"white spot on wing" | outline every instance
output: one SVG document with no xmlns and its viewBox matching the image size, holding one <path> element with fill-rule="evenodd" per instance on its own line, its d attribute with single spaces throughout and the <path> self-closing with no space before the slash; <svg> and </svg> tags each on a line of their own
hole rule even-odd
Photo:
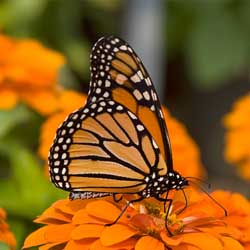
<svg viewBox="0 0 250 250">
<path fill-rule="evenodd" d="M 136 127 L 138 131 L 143 131 L 144 129 L 145 128 L 141 125 L 139 123 Z"/>
<path fill-rule="evenodd" d="M 108 80 L 106 80 L 105 83 L 105 87 L 110 87 L 111 86 L 111 82 Z"/>
<path fill-rule="evenodd" d="M 139 70 L 137 73 L 141 80 L 145 79 L 144 78 L 141 71 Z"/>
<path fill-rule="evenodd" d="M 133 94 L 136 98 L 138 101 L 142 99 L 143 97 L 139 90 L 137 89 L 136 88 L 133 92 Z"/>
<path fill-rule="evenodd" d="M 116 77 L 115 81 L 119 84 L 121 85 L 124 84 L 124 83 L 127 79 L 127 77 L 122 74 L 118 74 Z"/>
<path fill-rule="evenodd" d="M 55 174 L 59 173 L 59 168 L 54 168 L 53 171 Z"/>
<path fill-rule="evenodd" d="M 130 78 L 133 82 L 135 82 L 136 83 L 141 81 L 138 75 L 136 74 L 134 75 Z"/>
<path fill-rule="evenodd" d="M 145 91 L 144 90 L 143 95 L 146 100 L 150 100 L 150 96 L 148 92 L 149 91 Z"/>
<path fill-rule="evenodd" d="M 119 47 L 121 48 L 119 49 L 126 51 L 127 50 L 127 46 L 123 45 Z"/>
<path fill-rule="evenodd" d="M 158 145 L 156 143 L 154 139 L 152 139 L 152 141 L 154 148 L 158 149 Z"/>
<path fill-rule="evenodd" d="M 128 111 L 129 116 L 133 119 L 136 120 L 137 118 L 132 112 Z"/>
</svg>

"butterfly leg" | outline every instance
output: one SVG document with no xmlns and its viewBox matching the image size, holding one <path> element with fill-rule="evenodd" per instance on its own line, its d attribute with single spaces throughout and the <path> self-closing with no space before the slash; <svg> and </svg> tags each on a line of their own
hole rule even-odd
<svg viewBox="0 0 250 250">
<path fill-rule="evenodd" d="M 134 200 L 128 201 L 126 205 L 122 210 L 114 222 L 104 225 L 106 226 L 110 226 L 116 224 L 127 209 L 130 205 L 136 202 L 142 201 L 144 198 L 145 197 L 141 197 L 139 198 Z"/>
<path fill-rule="evenodd" d="M 182 213 L 187 207 L 187 198 L 185 193 L 183 189 L 180 190 L 182 191 L 185 201 L 185 206 L 182 208 L 177 212 L 175 213 L 178 215 Z"/>
<path fill-rule="evenodd" d="M 166 231 L 167 229 L 169 235 L 172 236 L 173 236 L 173 235 L 168 226 L 168 217 L 172 203 L 172 202 L 174 200 L 170 199 L 167 198 L 168 196 L 168 191 L 166 194 L 166 198 L 161 198 L 163 197 L 157 197 L 157 200 L 164 202 L 164 213 L 166 213 L 165 218 L 165 223 Z M 166 209 L 166 203 L 168 203 L 167 212 Z"/>
<path fill-rule="evenodd" d="M 123 195 L 120 196 L 122 197 L 117 198 L 116 195 L 118 194 L 113 194 L 112 196 L 114 201 L 117 202 L 121 201 L 123 197 Z"/>
</svg>

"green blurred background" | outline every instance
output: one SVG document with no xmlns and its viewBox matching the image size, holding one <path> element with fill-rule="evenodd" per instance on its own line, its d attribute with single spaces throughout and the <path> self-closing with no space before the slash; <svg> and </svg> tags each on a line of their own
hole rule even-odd
<svg viewBox="0 0 250 250">
<path fill-rule="evenodd" d="M 45 46 L 59 51 L 66 56 L 68 63 L 61 73 L 60 77 L 62 85 L 86 92 L 89 80 L 89 57 L 91 46 L 101 36 L 111 34 L 117 35 L 128 41 L 136 50 L 146 65 L 160 94 L 161 99 L 175 116 L 186 125 L 190 133 L 201 149 L 203 162 L 208 171 L 209 180 L 215 188 L 227 188 L 249 195 L 249 186 L 236 176 L 234 169 L 226 164 L 223 158 L 223 137 L 224 133 L 221 123 L 222 116 L 230 110 L 232 102 L 238 97 L 249 91 L 250 13 L 250 1 L 238 0 L 205 1 L 199 0 L 186 1 L 138 0 L 133 1 L 109 0 L 76 0 L 72 1 L 54 0 L 0 0 L 0 30 L 11 37 L 24 38 L 30 37 L 40 40 Z M 6 209 L 11 227 L 17 237 L 19 243 L 18 248 L 27 234 L 35 228 L 31 221 L 54 201 L 61 197 L 67 197 L 65 193 L 55 189 L 46 179 L 42 169 L 43 163 L 33 152 L 37 152 L 39 128 L 43 120 L 39 115 L 19 104 L 16 109 L 10 112 L 0 111 L 0 206 Z M 5 249 L 1 244 L 0 249 Z"/>
</svg>

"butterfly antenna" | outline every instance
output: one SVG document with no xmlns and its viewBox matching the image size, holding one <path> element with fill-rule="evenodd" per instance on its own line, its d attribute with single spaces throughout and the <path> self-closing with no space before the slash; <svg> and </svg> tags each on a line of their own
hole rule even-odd
<svg viewBox="0 0 250 250">
<path fill-rule="evenodd" d="M 187 180 L 192 179 L 196 180 L 197 181 L 206 185 L 209 190 L 211 188 L 211 184 L 199 178 L 195 177 L 185 177 Z M 193 180 L 192 183 L 194 183 Z"/>
<path fill-rule="evenodd" d="M 226 209 L 215 199 L 204 189 L 199 185 L 196 183 L 192 181 L 189 181 L 195 185 L 203 192 L 218 206 L 224 211 L 225 216 L 229 215 L 228 214 Z"/>
</svg>

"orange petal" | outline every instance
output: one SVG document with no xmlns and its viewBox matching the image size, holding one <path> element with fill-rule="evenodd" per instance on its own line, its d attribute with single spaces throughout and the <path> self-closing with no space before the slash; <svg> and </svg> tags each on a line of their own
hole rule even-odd
<svg viewBox="0 0 250 250">
<path fill-rule="evenodd" d="M 241 240 L 241 241 L 245 243 L 249 243 L 250 245 L 250 228 L 249 228 L 245 230 L 244 230 Z"/>
<path fill-rule="evenodd" d="M 65 243 L 60 243 L 56 242 L 58 243 L 51 243 L 43 245 L 39 247 L 39 250 L 43 250 L 58 249 L 64 249 Z"/>
<path fill-rule="evenodd" d="M 134 249 L 136 242 L 137 244 L 137 239 L 133 238 L 130 238 L 120 243 L 113 245 L 112 247 L 119 249 Z"/>
<path fill-rule="evenodd" d="M 241 211 L 241 213 L 250 214 L 250 203 L 245 197 L 238 193 L 233 193 L 231 198 L 232 200 L 232 202 L 234 209 L 238 211 L 238 212 Z"/>
<path fill-rule="evenodd" d="M 136 243 L 137 240 L 135 239 L 129 239 L 121 243 L 116 244 L 111 246 L 104 246 L 99 239 L 92 244 L 89 250 L 130 250 L 134 249 L 134 247 Z"/>
<path fill-rule="evenodd" d="M 85 205 L 90 201 L 86 200 L 81 200 L 79 199 L 75 200 L 63 199 L 65 200 L 60 200 L 54 203 L 52 206 L 67 214 L 72 215 L 74 215 L 76 212 L 77 211 L 85 207 Z"/>
<path fill-rule="evenodd" d="M 71 221 L 71 216 L 61 212 L 60 210 L 56 209 L 52 206 L 51 206 L 43 212 L 43 214 L 36 219 L 35 218 L 34 222 L 44 224 L 62 224 L 62 222 L 66 223 Z"/>
<path fill-rule="evenodd" d="M 114 250 L 114 248 L 112 247 L 103 246 L 100 240 L 96 240 L 90 247 L 89 250 Z"/>
<path fill-rule="evenodd" d="M 14 91 L 5 89 L 2 89 L 0 92 L 0 109 L 6 110 L 10 110 L 10 109 L 14 108 L 18 100 L 18 96 L 17 95 Z"/>
<path fill-rule="evenodd" d="M 55 242 L 65 242 L 71 239 L 70 238 L 70 237 L 72 230 L 76 227 L 70 223 L 66 223 L 68 224 L 56 225 L 53 226 L 51 225 L 48 226 L 46 231 L 45 233 L 45 237 L 48 241 L 52 243 Z"/>
<path fill-rule="evenodd" d="M 79 250 L 77 249 L 84 250 L 89 250 L 90 245 L 96 240 L 94 239 L 86 239 L 82 240 L 74 241 L 76 240 L 70 240 L 65 247 L 64 250 Z"/>
<path fill-rule="evenodd" d="M 245 243 L 244 246 L 244 250 L 250 250 L 250 241 L 249 243 Z"/>
<path fill-rule="evenodd" d="M 77 211 L 73 217 L 72 222 L 72 223 L 76 225 L 83 224 L 102 224 L 104 225 L 105 223 L 103 221 L 99 220 L 95 217 L 89 215 L 85 209 L 80 209 L 82 210 Z"/>
<path fill-rule="evenodd" d="M 6 229 L 1 226 L 4 226 L 5 225 L 1 225 L 0 223 L 0 242 L 3 242 L 12 247 L 15 248 L 16 244 L 16 241 L 13 234 L 10 232 L 8 226 Z"/>
<path fill-rule="evenodd" d="M 34 40 L 28 39 L 16 41 L 16 44 L 10 52 L 8 57 L 8 61 L 9 65 L 12 65 L 19 69 L 23 70 L 23 75 L 19 76 L 14 74 L 11 79 L 15 81 L 20 81 L 25 83 L 29 83 L 35 86 L 40 87 L 38 86 L 50 87 L 57 79 L 57 74 L 60 67 L 65 63 L 65 59 L 62 55 L 54 51 L 48 49 L 42 46 L 42 44 Z"/>
<path fill-rule="evenodd" d="M 131 218 L 130 223 L 137 228 L 143 231 L 150 229 L 157 229 L 157 227 L 153 219 L 153 217 L 148 214 L 136 214 Z"/>
<path fill-rule="evenodd" d="M 6 213 L 4 209 L 0 208 L 0 218 L 2 219 L 6 219 Z M 1 38 L 1 34 L 0 36 Z"/>
<path fill-rule="evenodd" d="M 188 233 L 182 235 L 183 240 L 182 242 L 184 243 L 191 244 L 196 246 L 202 250 L 212 250 L 210 249 L 217 250 L 223 250 L 223 247 L 221 243 L 218 239 L 211 235 L 206 233 Z"/>
<path fill-rule="evenodd" d="M 128 239 L 133 236 L 137 233 L 137 231 L 125 225 L 119 224 L 114 224 L 114 225 L 107 227 L 106 226 L 102 233 L 100 239 L 103 245 L 106 246 L 110 246 L 119 243 Z"/>
<path fill-rule="evenodd" d="M 168 246 L 175 246 L 179 245 L 182 241 L 182 237 L 181 236 L 177 236 L 169 237 L 165 231 L 162 231 L 160 234 L 162 241 Z"/>
<path fill-rule="evenodd" d="M 177 246 L 172 246 L 171 249 L 174 250 L 200 250 L 200 248 L 193 245 L 187 244 L 181 244 Z"/>
<path fill-rule="evenodd" d="M 238 239 L 242 238 L 242 232 L 236 228 L 234 227 L 228 226 L 230 225 L 224 226 L 224 225 L 220 227 L 216 226 L 208 227 L 200 227 L 199 229 L 200 231 L 212 234 L 232 236 L 233 237 L 236 239 Z"/>
<path fill-rule="evenodd" d="M 83 106 L 86 101 L 87 97 L 86 95 L 78 93 L 78 92 L 70 90 L 64 90 L 63 92 L 62 90 L 60 97 L 59 96 L 60 107 L 64 110 L 69 112 L 73 112 L 74 110 L 79 108 L 79 107 Z M 70 99 L 70 103 L 69 101 Z"/>
<path fill-rule="evenodd" d="M 110 222 L 116 221 L 115 220 L 119 215 L 121 211 L 115 206 L 112 204 L 106 201 L 102 200 L 97 200 L 99 201 L 94 201 L 86 205 L 86 210 L 88 213 L 88 214 Z"/>
<path fill-rule="evenodd" d="M 218 220 L 217 220 L 213 217 L 206 217 L 202 218 L 202 217 L 200 218 L 196 218 L 192 221 L 191 219 L 190 221 L 184 219 L 186 223 L 187 221 L 188 223 L 188 227 L 194 227 L 205 226 L 213 224 L 211 223 L 221 222 L 222 225 L 222 222 Z M 186 219 L 189 219 L 187 216 Z M 190 218 L 192 219 L 192 217 Z"/>
<path fill-rule="evenodd" d="M 33 91 L 32 93 L 28 92 L 22 94 L 21 99 L 35 110 L 41 114 L 43 115 L 47 115 L 51 114 L 56 111 L 57 111 L 59 107 L 58 103 L 57 96 L 56 92 L 51 90 L 49 91 L 39 90 L 37 91 Z"/>
<path fill-rule="evenodd" d="M 164 250 L 164 244 L 157 239 L 150 236 L 144 236 L 139 239 L 135 246 L 135 250 Z"/>
<path fill-rule="evenodd" d="M 45 238 L 45 234 L 49 226 L 45 226 L 41 228 L 30 234 L 25 240 L 24 244 L 22 248 L 28 248 L 34 246 L 36 246 L 48 243 L 50 242 Z"/>
<path fill-rule="evenodd" d="M 244 247 L 236 240 L 230 237 L 226 237 L 222 236 L 221 239 L 222 240 L 224 244 L 224 248 L 222 249 L 227 250 L 244 250 Z"/>
<path fill-rule="evenodd" d="M 85 224 L 83 225 L 77 226 L 72 232 L 71 236 L 73 240 L 78 240 L 86 238 L 96 238 L 100 237 L 102 230 L 103 232 L 104 226 L 100 225 L 89 224 Z"/>
</svg>

